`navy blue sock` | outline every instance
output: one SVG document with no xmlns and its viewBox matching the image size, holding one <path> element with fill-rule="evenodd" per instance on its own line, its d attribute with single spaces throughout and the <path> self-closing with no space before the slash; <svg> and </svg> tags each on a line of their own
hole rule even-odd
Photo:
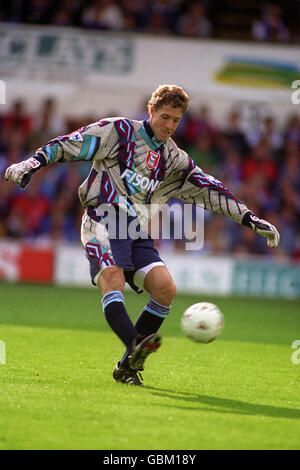
<svg viewBox="0 0 300 470">
<path fill-rule="evenodd" d="M 138 318 L 135 325 L 136 330 L 141 339 L 152 334 L 153 333 L 157 332 L 169 312 L 171 306 L 167 307 L 160 304 L 151 298 Z M 128 363 L 127 359 L 130 351 L 127 349 L 120 362 L 124 367 L 127 367 Z"/>
<path fill-rule="evenodd" d="M 137 336 L 137 332 L 135 327 L 132 323 L 129 317 L 125 308 L 124 301 L 124 297 L 121 291 L 111 291 L 103 296 L 102 302 L 103 306 L 104 313 L 107 321 L 111 328 L 125 345 L 128 351 L 131 351 L 133 339 Z"/>
</svg>

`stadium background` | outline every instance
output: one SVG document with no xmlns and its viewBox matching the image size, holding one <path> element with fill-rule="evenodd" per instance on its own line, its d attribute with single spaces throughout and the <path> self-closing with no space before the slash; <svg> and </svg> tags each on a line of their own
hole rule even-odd
<svg viewBox="0 0 300 470">
<path fill-rule="evenodd" d="M 66 1 L 60 2 L 34 0 L 30 2 L 15 1 L 1 7 L 1 63 L 0 68 L 6 99 L 0 110 L 0 170 L 2 179 L 6 167 L 32 155 L 37 148 L 52 138 L 72 131 L 87 123 L 112 115 L 142 119 L 146 117 L 146 98 L 159 83 L 176 83 L 187 89 L 191 97 L 191 110 L 184 118 L 175 136 L 177 143 L 189 152 L 199 166 L 225 183 L 257 214 L 275 224 L 281 233 L 281 246 L 274 251 L 267 249 L 265 241 L 252 232 L 221 217 L 205 213 L 205 246 L 197 255 L 199 262 L 217 257 L 219 265 L 227 265 L 221 276 L 215 262 L 205 264 L 212 267 L 208 278 L 202 268 L 195 267 L 193 291 L 206 292 L 222 284 L 221 293 L 237 292 L 296 297 L 300 294 L 297 264 L 300 258 L 299 212 L 300 160 L 300 124 L 299 99 L 292 103 L 293 83 L 299 76 L 298 31 L 299 1 L 268 3 L 257 1 L 240 3 L 232 0 L 198 2 L 174 0 L 141 1 Z M 77 195 L 77 188 L 89 171 L 89 164 L 84 162 L 79 164 L 55 165 L 36 174 L 26 192 L 2 181 L 0 187 L 1 278 L 45 281 L 54 279 L 66 283 L 88 283 L 88 270 L 82 268 L 83 261 L 79 245 L 79 231 L 82 212 Z M 178 272 L 184 248 L 184 241 L 157 242 L 164 254 L 175 263 L 174 272 Z M 185 274 L 181 272 L 175 277 L 182 290 L 191 285 L 190 280 L 182 284 Z M 221 281 L 225 277 L 232 279 L 226 288 Z M 66 259 L 67 268 L 57 260 Z M 46 272 L 41 276 L 41 263 Z"/>
</svg>

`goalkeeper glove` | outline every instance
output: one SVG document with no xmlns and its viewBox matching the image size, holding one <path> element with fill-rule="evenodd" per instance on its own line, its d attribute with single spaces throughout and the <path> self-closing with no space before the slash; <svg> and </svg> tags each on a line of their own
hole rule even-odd
<svg viewBox="0 0 300 470">
<path fill-rule="evenodd" d="M 42 155 L 38 155 L 29 159 L 16 164 L 13 164 L 6 169 L 5 176 L 6 181 L 11 181 L 18 185 L 23 189 L 27 187 L 31 178 L 32 174 L 40 168 L 46 165 L 46 160 Z"/>
<path fill-rule="evenodd" d="M 250 228 L 255 231 L 260 235 L 267 238 L 267 245 L 272 248 L 278 246 L 280 241 L 280 236 L 278 230 L 273 225 L 266 221 L 255 216 L 251 212 L 247 212 L 243 217 L 242 224 Z"/>
</svg>

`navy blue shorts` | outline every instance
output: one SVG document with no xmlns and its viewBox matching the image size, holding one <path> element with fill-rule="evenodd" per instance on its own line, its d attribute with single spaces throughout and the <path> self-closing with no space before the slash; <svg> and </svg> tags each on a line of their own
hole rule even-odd
<svg viewBox="0 0 300 470">
<path fill-rule="evenodd" d="M 123 269 L 126 281 L 134 290 L 142 292 L 143 281 L 145 276 L 153 267 L 164 264 L 157 251 L 154 247 L 154 241 L 149 235 L 142 231 L 140 237 L 136 239 L 128 238 L 122 239 L 109 236 L 106 226 L 91 218 L 86 211 L 82 218 L 81 235 L 81 240 L 86 251 L 86 255 L 90 264 L 90 273 L 93 285 L 96 285 L 102 270 L 111 266 L 117 266 Z"/>
<path fill-rule="evenodd" d="M 102 270 L 110 266 L 117 266 L 123 268 L 126 282 L 137 292 L 142 292 L 141 285 L 146 274 L 155 266 L 164 265 L 164 263 L 160 257 L 158 252 L 154 247 L 154 242 L 150 237 L 146 239 L 135 239 L 137 240 L 128 239 L 124 240 L 116 239 L 109 241 L 110 249 L 104 246 L 95 238 L 86 244 L 86 255 L 90 263 L 90 272 L 93 285 L 97 285 L 97 280 Z"/>
</svg>

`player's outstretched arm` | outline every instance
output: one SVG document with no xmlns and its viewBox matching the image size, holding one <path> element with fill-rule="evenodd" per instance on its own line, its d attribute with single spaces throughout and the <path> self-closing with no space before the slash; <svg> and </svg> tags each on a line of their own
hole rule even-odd
<svg viewBox="0 0 300 470">
<path fill-rule="evenodd" d="M 36 152 L 34 156 L 26 160 L 8 167 L 5 173 L 5 180 L 13 182 L 24 189 L 28 186 L 30 180 L 33 173 L 43 167 L 57 162 L 61 162 L 82 161 L 80 160 L 90 161 L 94 158 L 100 148 L 100 141 L 105 149 L 105 142 L 109 137 L 114 124 L 109 121 L 100 121 L 83 127 L 72 133 L 52 139 L 44 146 L 39 148 Z M 103 158 L 106 156 L 99 153 L 97 158 Z"/>
<path fill-rule="evenodd" d="M 187 202 L 199 205 L 201 207 L 214 213 L 218 213 L 230 218 L 236 222 L 248 227 L 256 232 L 260 235 L 267 238 L 267 245 L 272 248 L 278 246 L 280 241 L 280 236 L 276 228 L 268 222 L 255 216 L 248 207 L 233 194 L 229 189 L 224 186 L 222 182 L 211 176 L 204 173 L 199 167 L 195 166 L 188 175 L 180 190 L 174 196 Z"/>
<path fill-rule="evenodd" d="M 41 155 L 37 155 L 35 156 L 16 164 L 13 164 L 6 169 L 5 176 L 6 181 L 11 181 L 18 185 L 24 190 L 28 185 L 32 175 L 42 167 L 46 166 L 46 162 L 45 158 Z"/>
<path fill-rule="evenodd" d="M 260 235 L 267 238 L 267 245 L 272 248 L 277 247 L 280 241 L 280 236 L 278 231 L 275 226 L 274 226 L 267 221 L 259 218 L 254 215 L 250 210 L 244 216 L 242 220 L 242 224 L 250 228 L 256 232 Z"/>
</svg>

